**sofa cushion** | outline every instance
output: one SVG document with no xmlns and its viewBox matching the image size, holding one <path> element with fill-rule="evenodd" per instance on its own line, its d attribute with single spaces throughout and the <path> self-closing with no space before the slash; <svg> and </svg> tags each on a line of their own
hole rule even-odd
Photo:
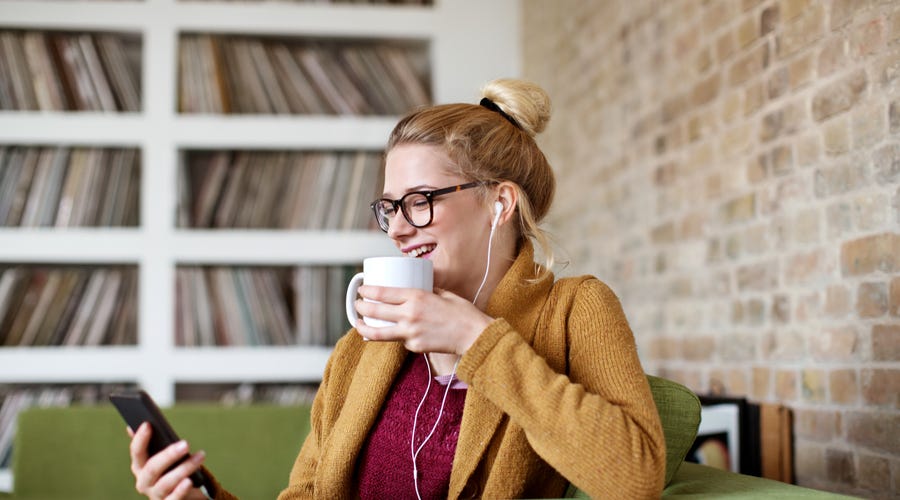
<svg viewBox="0 0 900 500">
<path fill-rule="evenodd" d="M 142 498 L 134 491 L 134 479 L 129 469 L 128 440 L 125 423 L 113 408 L 109 405 L 102 407 L 43 408 L 26 410 L 19 415 L 13 460 L 14 480 L 14 498 L 67 499 L 115 499 Z M 290 469 L 309 430 L 309 406 L 282 407 L 265 405 L 225 408 L 219 405 L 183 405 L 162 410 L 179 436 L 189 441 L 192 450 L 204 449 L 207 453 L 206 465 L 228 490 L 242 498 L 274 498 L 287 485 Z"/>
<path fill-rule="evenodd" d="M 648 381 L 662 424 L 666 445 L 666 467 L 665 484 L 668 485 L 679 468 L 695 439 L 700 420 L 701 405 L 697 396 L 686 387 L 673 381 L 654 376 L 648 375 Z"/>
</svg>

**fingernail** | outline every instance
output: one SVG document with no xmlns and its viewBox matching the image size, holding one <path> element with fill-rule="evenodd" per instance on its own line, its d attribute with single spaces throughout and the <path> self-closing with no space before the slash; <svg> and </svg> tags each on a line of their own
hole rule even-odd
<svg viewBox="0 0 900 500">
<path fill-rule="evenodd" d="M 186 441 L 182 440 L 176 443 L 176 447 L 177 451 L 184 451 L 188 449 L 188 444 Z"/>
<path fill-rule="evenodd" d="M 195 453 L 192 458 L 196 462 L 202 462 L 206 455 L 205 451 L 201 450 Z"/>
</svg>

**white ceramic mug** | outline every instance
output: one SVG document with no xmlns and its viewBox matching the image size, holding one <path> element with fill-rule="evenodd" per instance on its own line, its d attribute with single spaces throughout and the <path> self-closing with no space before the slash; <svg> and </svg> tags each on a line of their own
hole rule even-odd
<svg viewBox="0 0 900 500">
<path fill-rule="evenodd" d="M 433 266 L 431 261 L 426 259 L 407 257 L 372 257 L 363 260 L 363 272 L 356 274 L 349 283 L 346 295 L 346 311 L 348 319 L 351 325 L 356 325 L 358 317 L 355 307 L 355 303 L 359 286 L 364 285 L 421 289 L 429 292 L 433 292 Z M 362 317 L 366 324 L 375 327 L 392 326 L 393 322 L 367 317 Z"/>
</svg>

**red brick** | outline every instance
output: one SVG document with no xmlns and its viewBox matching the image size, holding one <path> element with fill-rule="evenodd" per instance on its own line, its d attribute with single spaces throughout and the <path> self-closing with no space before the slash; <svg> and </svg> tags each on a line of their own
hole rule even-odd
<svg viewBox="0 0 900 500">
<path fill-rule="evenodd" d="M 722 27 L 730 24 L 735 14 L 733 11 L 733 2 L 714 2 L 709 4 L 701 10 L 701 23 L 703 27 L 704 33 L 712 33 L 717 31 Z"/>
<path fill-rule="evenodd" d="M 885 324 L 883 325 L 876 325 L 872 327 L 872 353 L 874 361 L 900 361 L 900 324 Z"/>
<path fill-rule="evenodd" d="M 827 256 L 820 250 L 816 250 L 793 255 L 788 258 L 785 271 L 785 283 L 789 285 L 810 284 L 819 281 L 828 274 L 828 267 Z"/>
<path fill-rule="evenodd" d="M 797 331 L 792 329 L 779 329 L 765 335 L 761 355 L 763 359 L 782 361 L 791 361 L 800 360 L 805 354 L 805 341 L 803 335 Z"/>
<path fill-rule="evenodd" d="M 856 312 L 862 318 L 875 318 L 880 317 L 886 314 L 888 310 L 888 291 L 886 283 L 879 283 L 869 282 L 869 283 L 860 283 L 857 293 Z"/>
<path fill-rule="evenodd" d="M 862 11 L 878 0 L 833 0 L 831 8 L 831 28 L 835 29 L 840 27 L 854 19 L 858 12 Z"/>
<path fill-rule="evenodd" d="M 886 195 L 878 194 L 857 196 L 853 201 L 853 216 L 855 227 L 860 230 L 865 231 L 879 230 L 883 229 L 889 225 L 890 211 L 890 200 Z"/>
<path fill-rule="evenodd" d="M 773 5 L 764 9 L 760 15 L 760 34 L 763 36 L 777 29 L 780 19 L 780 11 L 778 5 Z"/>
<path fill-rule="evenodd" d="M 900 144 L 890 144 L 876 150 L 873 155 L 873 161 L 875 169 L 875 179 L 879 184 L 884 185 L 900 181 Z"/>
<path fill-rule="evenodd" d="M 735 53 L 736 47 L 736 43 L 734 33 L 730 31 L 727 31 L 721 35 L 720 35 L 716 42 L 716 55 L 719 62 L 721 63 L 727 60 L 731 55 Z M 715 5 L 723 4 L 728 2 L 716 2 Z M 713 31 L 710 30 L 706 32 Z"/>
<path fill-rule="evenodd" d="M 850 405 L 854 404 L 858 402 L 860 393 L 856 370 L 852 369 L 841 369 L 832 371 L 829 375 L 829 387 L 830 399 L 832 403 Z"/>
<path fill-rule="evenodd" d="M 841 284 L 830 285 L 826 290 L 824 311 L 827 316 L 834 318 L 838 318 L 845 317 L 852 309 L 850 291 L 847 287 Z"/>
<path fill-rule="evenodd" d="M 828 442 L 840 435 L 840 413 L 835 411 L 810 409 L 798 409 L 794 411 L 794 424 L 795 432 L 797 437 L 820 442 Z"/>
<path fill-rule="evenodd" d="M 743 20 L 737 27 L 736 35 L 738 47 L 741 48 L 748 46 L 753 42 L 758 39 L 759 33 L 759 26 L 755 19 L 748 17 Z"/>
<path fill-rule="evenodd" d="M 889 106 L 889 114 L 890 132 L 894 134 L 900 132 L 900 101 L 892 101 Z"/>
<path fill-rule="evenodd" d="M 858 467 L 857 472 L 859 480 L 859 486 L 862 488 L 875 491 L 891 491 L 891 481 L 890 462 L 885 458 L 874 455 L 870 455 L 863 453 L 858 453 Z"/>
<path fill-rule="evenodd" d="M 850 61 L 850 42 L 841 33 L 837 33 L 824 42 L 818 56 L 818 75 L 820 78 L 830 75 L 835 72 L 846 68 Z"/>
<path fill-rule="evenodd" d="M 797 484 L 804 485 L 804 481 L 808 478 L 825 478 L 825 463 L 824 448 L 820 445 L 804 441 L 798 441 L 795 445 L 795 454 L 794 461 Z M 799 425 L 795 425 L 795 429 L 799 428 Z"/>
<path fill-rule="evenodd" d="M 827 382 L 824 370 L 812 369 L 804 369 L 802 373 L 802 392 L 804 400 L 819 403 L 826 401 L 826 386 Z"/>
<path fill-rule="evenodd" d="M 850 120 L 844 117 L 831 120 L 822 127 L 822 133 L 824 149 L 827 154 L 833 156 L 839 155 L 849 152 L 851 145 Z"/>
<path fill-rule="evenodd" d="M 853 225 L 852 209 L 846 201 L 840 201 L 828 206 L 826 210 L 826 216 L 827 234 L 830 239 L 834 240 L 838 240 L 843 236 L 851 232 Z"/>
<path fill-rule="evenodd" d="M 895 277 L 890 281 L 889 302 L 890 315 L 894 317 L 900 317 L 900 277 Z"/>
<path fill-rule="evenodd" d="M 777 286 L 778 266 L 777 261 L 769 261 L 750 265 L 740 266 L 737 271 L 737 286 L 739 291 L 749 291 L 753 290 L 760 291 L 768 291 L 773 289 Z"/>
<path fill-rule="evenodd" d="M 797 399 L 798 390 L 797 389 L 797 373 L 794 371 L 784 370 L 780 370 L 775 373 L 775 394 L 776 400 L 783 402 L 789 402 Z"/>
<path fill-rule="evenodd" d="M 756 198 L 754 194 L 750 194 L 734 199 L 724 204 L 720 211 L 720 219 L 723 224 L 729 225 L 748 221 L 755 217 L 756 207 Z"/>
<path fill-rule="evenodd" d="M 790 323 L 790 307 L 791 309 L 790 299 L 787 295 L 781 294 L 776 294 L 772 300 L 772 321 L 777 324 L 785 324 Z"/>
<path fill-rule="evenodd" d="M 761 79 L 747 85 L 744 96 L 744 115 L 749 116 L 761 109 L 765 101 L 765 96 L 766 92 L 764 83 Z"/>
<path fill-rule="evenodd" d="M 811 82 L 814 76 L 814 59 L 812 54 L 802 54 L 789 63 L 789 81 L 791 89 L 795 90 L 804 85 Z"/>
<path fill-rule="evenodd" d="M 787 58 L 819 39 L 823 35 L 825 28 L 825 18 L 824 7 L 821 5 L 816 5 L 812 7 L 804 9 L 802 14 L 790 22 L 785 23 L 778 38 L 778 56 L 782 58 Z"/>
<path fill-rule="evenodd" d="M 844 243 L 841 248 L 841 267 L 843 276 L 859 276 L 877 272 L 892 273 L 900 270 L 900 234 L 890 233 L 884 233 L 858 239 Z"/>
<path fill-rule="evenodd" d="M 868 85 L 867 77 L 864 70 L 860 70 L 828 85 L 816 93 L 813 99 L 812 106 L 813 118 L 820 122 L 830 117 L 848 110 L 861 98 Z"/>
<path fill-rule="evenodd" d="M 707 342 L 711 345 L 715 344 L 716 353 L 722 361 L 741 361 L 755 358 L 757 349 L 757 336 L 749 333 L 737 333 L 708 338 Z"/>
<path fill-rule="evenodd" d="M 820 318 L 821 314 L 821 306 L 822 306 L 820 294 L 817 292 L 812 292 L 798 297 L 795 315 L 798 322 L 806 322 L 811 320 Z"/>
<path fill-rule="evenodd" d="M 900 58 L 897 51 L 888 51 L 872 64 L 872 68 L 869 73 L 873 75 L 873 81 L 879 81 L 882 87 L 886 89 L 891 88 L 900 78 Z M 891 96 L 890 93 L 885 95 Z"/>
<path fill-rule="evenodd" d="M 714 352 L 716 341 L 715 337 L 692 337 L 683 341 L 683 350 L 682 355 L 685 360 L 696 361 L 711 361 Z"/>
<path fill-rule="evenodd" d="M 900 409 L 900 369 L 863 369 L 861 372 L 861 385 L 862 395 L 865 402 L 870 405 L 876 405 L 892 407 L 896 409 Z"/>
<path fill-rule="evenodd" d="M 748 51 L 730 65 L 728 72 L 728 85 L 731 87 L 736 87 L 746 82 L 753 77 L 761 74 L 765 66 L 767 55 L 767 47 L 763 45 Z"/>
<path fill-rule="evenodd" d="M 852 46 L 851 49 L 852 53 L 855 58 L 861 58 L 880 51 L 884 48 L 886 35 L 886 27 L 883 18 L 875 18 L 869 20 L 854 28 L 851 42 Z"/>
<path fill-rule="evenodd" d="M 675 240 L 675 228 L 673 222 L 668 222 L 653 228 L 651 232 L 651 239 L 654 244 L 661 244 L 670 243 Z"/>
<path fill-rule="evenodd" d="M 728 371 L 727 378 L 727 394 L 734 396 L 747 396 L 749 392 L 747 372 L 742 369 L 733 369 Z"/>
<path fill-rule="evenodd" d="M 870 183 L 867 170 L 845 159 L 839 163 L 829 167 L 825 167 L 817 169 L 814 176 L 814 191 L 816 196 L 820 198 L 843 194 L 862 188 Z"/>
<path fill-rule="evenodd" d="M 853 140 L 853 149 L 869 151 L 877 144 L 881 142 L 886 137 L 888 130 L 888 115 L 883 102 L 873 102 L 858 106 L 852 113 L 852 119 L 851 124 Z M 896 170 L 900 172 L 900 164 Z"/>
<path fill-rule="evenodd" d="M 862 446 L 874 450 L 895 454 L 900 454 L 900 439 L 896 439 L 900 428 L 900 412 L 891 411 L 866 410 L 868 411 L 846 412 L 843 418 L 848 443 Z"/>
<path fill-rule="evenodd" d="M 778 6 L 782 21 L 790 21 L 805 11 L 809 7 L 810 0 L 781 0 Z"/>
<path fill-rule="evenodd" d="M 849 451 L 833 449 L 826 449 L 825 455 L 826 467 L 826 474 L 830 481 L 845 485 L 854 486 L 856 483 L 856 471 L 853 454 Z"/>
<path fill-rule="evenodd" d="M 697 83 L 693 88 L 691 96 L 691 101 L 693 106 L 698 107 L 708 103 L 715 99 L 718 96 L 721 82 L 720 74 L 716 72 L 704 80 Z"/>
<path fill-rule="evenodd" d="M 771 369 L 767 367 L 754 367 L 752 371 L 752 399 L 759 401 L 769 400 L 772 382 Z"/>
<path fill-rule="evenodd" d="M 846 360 L 852 360 L 856 358 L 859 350 L 859 340 L 857 332 L 854 326 L 828 326 L 813 339 L 810 343 L 810 350 L 814 360 L 819 361 Z"/>
<path fill-rule="evenodd" d="M 784 124 L 784 118 L 783 111 L 780 110 L 776 110 L 764 116 L 761 125 L 759 139 L 764 142 L 770 141 L 780 135 Z"/>
<path fill-rule="evenodd" d="M 889 33 L 888 40 L 890 42 L 900 38 L 900 10 L 895 10 L 890 16 L 888 22 L 890 35 Z"/>
</svg>

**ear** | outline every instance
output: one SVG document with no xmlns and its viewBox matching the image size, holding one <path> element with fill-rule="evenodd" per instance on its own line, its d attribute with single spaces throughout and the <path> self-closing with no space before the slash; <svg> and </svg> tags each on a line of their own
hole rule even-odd
<svg viewBox="0 0 900 500">
<path fill-rule="evenodd" d="M 518 191 L 513 183 L 508 181 L 503 181 L 498 184 L 496 188 L 495 202 L 494 204 L 496 209 L 498 204 L 502 205 L 498 221 L 498 225 L 502 225 L 509 221 L 514 215 L 516 210 L 518 198 Z M 493 213 L 496 217 L 496 212 Z"/>
</svg>

